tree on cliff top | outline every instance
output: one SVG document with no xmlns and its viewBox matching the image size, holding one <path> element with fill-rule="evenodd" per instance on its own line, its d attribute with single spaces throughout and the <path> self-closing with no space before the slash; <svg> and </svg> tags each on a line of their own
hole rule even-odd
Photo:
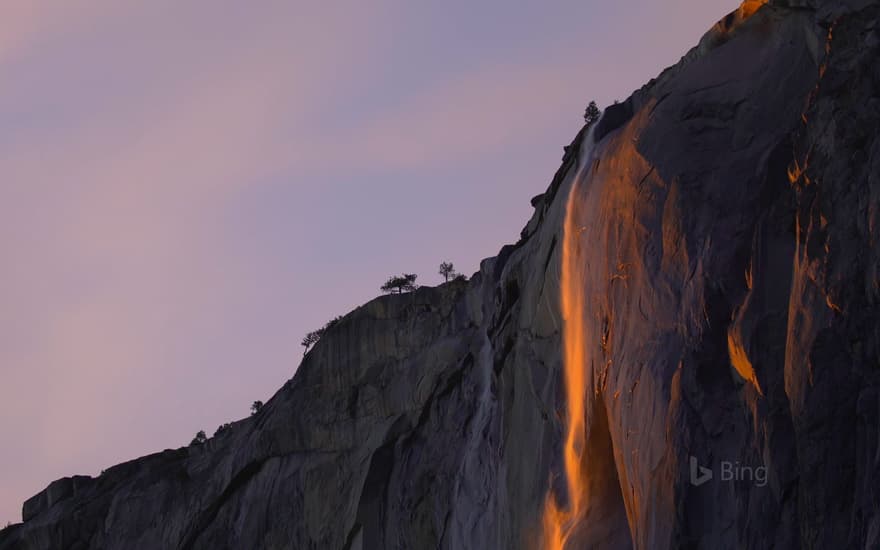
<svg viewBox="0 0 880 550">
<path fill-rule="evenodd" d="M 452 262 L 445 261 L 440 264 L 439 269 L 439 274 L 444 277 L 446 282 L 455 277 L 456 275 Z"/>
<path fill-rule="evenodd" d="M 301 345 L 305 347 L 304 355 L 307 353 L 311 346 L 312 346 L 319 341 L 322 334 L 321 328 L 320 330 L 308 332 L 301 341 Z"/>
<path fill-rule="evenodd" d="M 203 430 L 199 430 L 189 445 L 199 445 L 204 444 L 207 440 L 207 436 Z"/>
<path fill-rule="evenodd" d="M 404 292 L 414 291 L 417 288 L 415 283 L 417 276 L 416 274 L 402 274 L 404 275 L 390 277 L 380 288 L 383 292 L 400 294 Z"/>
<path fill-rule="evenodd" d="M 326 332 L 338 324 L 342 320 L 343 316 L 337 316 L 329 321 L 321 328 L 307 333 L 301 342 L 301 345 L 305 347 L 304 355 L 307 353 L 309 349 L 321 339 Z"/>
<path fill-rule="evenodd" d="M 591 101 L 587 107 L 584 115 L 584 119 L 588 127 L 589 126 L 596 122 L 600 117 L 601 113 L 597 106 L 596 101 Z"/>
</svg>

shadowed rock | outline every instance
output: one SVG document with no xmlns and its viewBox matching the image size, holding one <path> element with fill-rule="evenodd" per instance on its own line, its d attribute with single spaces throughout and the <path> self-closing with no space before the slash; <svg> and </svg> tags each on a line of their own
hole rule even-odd
<svg viewBox="0 0 880 550">
<path fill-rule="evenodd" d="M 880 543 L 880 308 L 880 201 L 880 71 L 880 6 L 875 2 L 853 1 L 772 1 L 746 18 L 739 11 L 714 26 L 695 49 L 596 123 L 594 144 L 579 133 L 517 243 L 484 262 L 471 280 L 376 299 L 348 314 L 305 357 L 295 376 L 256 414 L 204 444 L 152 455 L 111 468 L 99 477 L 61 479 L 25 503 L 23 523 L 0 531 L 1 550 L 55 549 L 396 548 L 535 548 L 540 545 L 542 510 L 549 490 L 560 486 L 563 425 L 559 253 L 566 202 L 573 184 L 582 233 L 588 371 L 586 461 L 593 505 L 576 538 L 621 548 L 876 548 Z M 767 470 L 767 482 L 721 479 L 725 462 Z M 690 456 L 716 475 L 698 487 L 688 480 Z"/>
</svg>

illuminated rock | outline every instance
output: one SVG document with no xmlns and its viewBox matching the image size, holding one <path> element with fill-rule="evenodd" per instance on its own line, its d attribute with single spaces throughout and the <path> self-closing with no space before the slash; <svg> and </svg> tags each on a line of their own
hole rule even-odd
<svg viewBox="0 0 880 550">
<path fill-rule="evenodd" d="M 27 502 L 27 521 L 0 532 L 0 549 L 96 548 L 113 549 L 331 548 L 540 548 L 558 527 L 573 548 L 876 548 L 880 543 L 880 197 L 880 5 L 866 2 L 803 2 L 794 7 L 774 2 L 718 23 L 693 51 L 574 140 L 518 242 L 485 261 L 471 280 L 374 300 L 342 318 L 307 355 L 295 376 L 256 414 L 202 445 L 152 455 L 111 468 L 101 476 L 57 482 Z M 582 364 L 582 378 L 565 375 L 565 357 Z M 563 289 L 582 289 L 576 301 L 562 308 Z M 571 328 L 581 337 L 568 349 L 561 335 Z M 579 405 L 566 381 L 583 389 Z"/>
</svg>

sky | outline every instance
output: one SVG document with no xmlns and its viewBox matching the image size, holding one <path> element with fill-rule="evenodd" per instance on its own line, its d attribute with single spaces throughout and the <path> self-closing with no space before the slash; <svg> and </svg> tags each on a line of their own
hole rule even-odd
<svg viewBox="0 0 880 550">
<path fill-rule="evenodd" d="M 120 1 L 116 0 L 0 0 L 0 305 L 0 525 L 20 520 L 21 503 L 57 478 L 75 474 L 95 475 L 110 465 L 156 451 L 186 445 L 200 428 L 211 434 L 219 424 L 246 416 L 253 400 L 266 400 L 294 373 L 302 356 L 301 336 L 376 296 L 388 275 L 413 271 L 423 285 L 439 284 L 438 263 L 447 259 L 468 276 L 506 243 L 514 242 L 531 214 L 530 198 L 546 189 L 592 98 L 602 106 L 623 98 L 680 58 L 735 2 L 713 0 L 557 1 L 352 2 L 185 0 Z"/>
</svg>

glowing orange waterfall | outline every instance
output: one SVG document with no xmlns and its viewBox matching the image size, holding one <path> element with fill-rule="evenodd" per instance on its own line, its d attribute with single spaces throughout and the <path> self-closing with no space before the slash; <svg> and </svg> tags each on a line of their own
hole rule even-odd
<svg viewBox="0 0 880 550">
<path fill-rule="evenodd" d="M 568 497 L 567 506 L 561 505 L 552 491 L 547 496 L 543 521 L 544 549 L 549 550 L 563 550 L 572 533 L 582 519 L 586 510 L 586 482 L 582 459 L 585 447 L 585 407 L 586 373 L 584 308 L 585 304 L 583 272 L 583 264 L 578 245 L 580 230 L 575 211 L 578 185 L 576 179 L 569 194 L 564 225 L 560 282 L 560 297 L 563 320 L 564 379 L 567 408 L 566 421 L 567 425 L 564 448 L 564 464 Z"/>
</svg>

